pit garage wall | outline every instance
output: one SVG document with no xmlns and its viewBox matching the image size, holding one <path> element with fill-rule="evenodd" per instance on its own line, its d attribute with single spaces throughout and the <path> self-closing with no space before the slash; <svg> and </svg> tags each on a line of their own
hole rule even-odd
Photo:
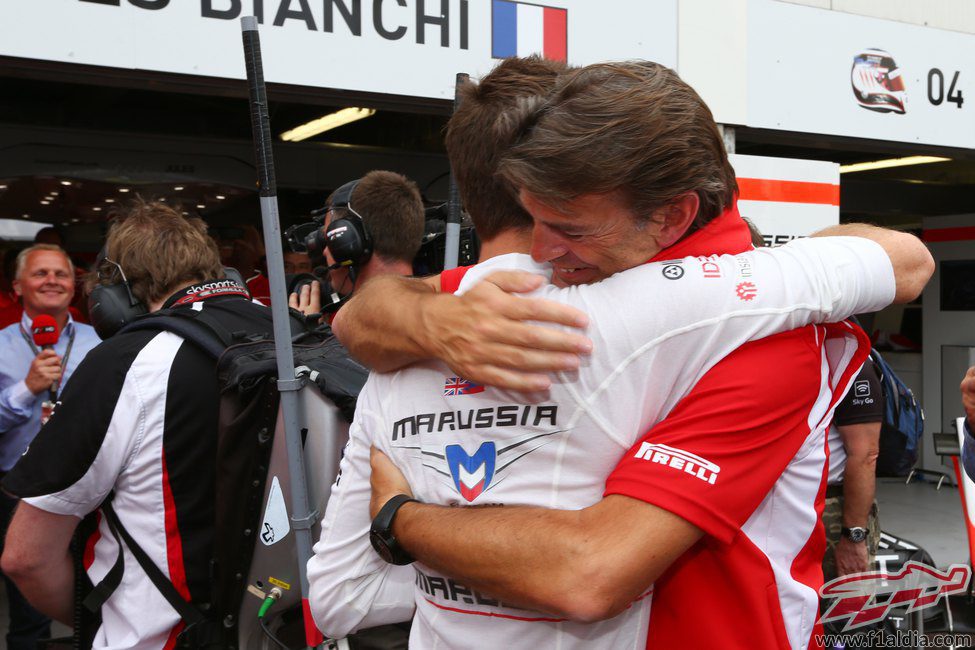
<svg viewBox="0 0 975 650">
<path fill-rule="evenodd" d="M 462 71 L 477 77 L 491 70 L 497 58 L 513 55 L 525 56 L 542 49 L 554 59 L 563 54 L 571 64 L 582 65 L 596 61 L 644 58 L 674 67 L 677 59 L 677 0 L 544 0 L 535 3 L 510 0 L 253 0 L 60 0 L 55 3 L 32 0 L 4 0 L 0 5 L 0 55 L 58 62 L 242 80 L 245 76 L 239 17 L 258 14 L 266 80 L 273 83 L 420 98 L 453 100 L 456 74 Z"/>
<path fill-rule="evenodd" d="M 939 146 L 975 148 L 975 99 L 975 62 L 970 54 L 975 48 L 975 35 L 773 0 L 681 0 L 678 6 L 678 73 L 702 95 L 719 123 L 794 132 L 830 135 Z M 869 48 L 884 50 L 893 58 L 904 86 L 904 112 L 881 112 L 861 106 L 852 84 L 855 56 Z"/>
<path fill-rule="evenodd" d="M 945 429 L 944 419 L 961 415 L 959 387 L 961 376 L 956 379 L 942 379 L 942 346 L 975 346 L 975 311 L 942 311 L 941 306 L 941 286 L 942 262 L 949 260 L 975 260 L 975 214 L 927 218 L 923 220 L 923 236 L 937 264 L 935 273 L 925 290 L 922 298 L 923 350 L 923 405 L 925 412 L 924 467 L 938 470 L 941 460 L 933 451 L 932 433 L 951 433 L 951 429 Z M 957 405 L 954 413 L 942 413 L 942 402 L 947 405 Z"/>
<path fill-rule="evenodd" d="M 729 158 L 736 174 L 739 188 L 739 212 L 759 230 L 768 246 L 780 245 L 798 237 L 803 237 L 839 222 L 840 177 L 838 164 L 828 162 L 731 154 Z"/>
</svg>

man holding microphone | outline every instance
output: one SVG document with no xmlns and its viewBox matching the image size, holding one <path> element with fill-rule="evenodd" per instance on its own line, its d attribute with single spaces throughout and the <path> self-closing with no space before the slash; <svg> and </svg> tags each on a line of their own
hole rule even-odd
<svg viewBox="0 0 975 650">
<path fill-rule="evenodd" d="M 0 353 L 5 361 L 0 367 L 0 475 L 6 475 L 27 449 L 56 402 L 59 391 L 85 356 L 100 340 L 91 326 L 75 322 L 68 313 L 75 291 L 75 273 L 70 259 L 60 247 L 49 244 L 38 244 L 24 250 L 17 257 L 13 289 L 23 303 L 24 312 L 19 322 L 0 330 Z M 8 594 L 10 627 L 6 637 L 7 647 L 13 650 L 36 647 L 36 640 L 49 635 L 49 620 L 30 606 L 10 580 L 4 576 Z M 5 537 L 7 524 L 18 499 L 0 493 L 0 534 Z"/>
</svg>

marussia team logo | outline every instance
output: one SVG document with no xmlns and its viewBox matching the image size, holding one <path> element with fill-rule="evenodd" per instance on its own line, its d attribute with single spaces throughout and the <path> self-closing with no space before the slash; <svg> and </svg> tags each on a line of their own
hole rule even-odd
<svg viewBox="0 0 975 650">
<path fill-rule="evenodd" d="M 474 383 L 469 380 L 458 377 L 446 377 L 443 395 L 446 396 L 469 395 L 483 392 L 485 390 L 484 386 Z"/>
<path fill-rule="evenodd" d="M 508 476 L 511 466 L 517 462 L 524 459 L 548 443 L 552 436 L 565 432 L 562 429 L 537 433 L 532 433 L 507 440 L 499 444 L 494 441 L 483 441 L 472 455 L 460 444 L 454 443 L 441 447 L 435 444 L 418 448 L 423 466 L 442 476 L 467 502 L 472 502 L 482 494 L 492 489 Z"/>
<path fill-rule="evenodd" d="M 826 599 L 836 599 L 820 618 L 823 623 L 846 619 L 843 632 L 883 620 L 891 608 L 909 605 L 907 613 L 934 606 L 945 596 L 964 592 L 971 578 L 971 568 L 957 563 L 944 571 L 909 560 L 898 573 L 870 572 L 847 575 L 828 582 L 820 590 L 820 595 Z"/>
<path fill-rule="evenodd" d="M 473 455 L 468 455 L 464 449 L 458 444 L 448 445 L 445 449 L 445 454 L 448 467 L 457 489 L 467 501 L 471 502 L 479 496 L 490 483 L 494 476 L 497 457 L 496 446 L 494 442 L 484 442 Z"/>
</svg>

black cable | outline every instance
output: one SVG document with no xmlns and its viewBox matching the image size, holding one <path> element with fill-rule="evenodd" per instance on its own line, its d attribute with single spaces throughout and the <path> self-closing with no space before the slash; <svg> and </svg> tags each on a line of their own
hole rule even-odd
<svg viewBox="0 0 975 650">
<path fill-rule="evenodd" d="M 290 650 L 287 646 L 276 637 L 270 630 L 264 617 L 260 617 L 258 618 L 261 629 L 267 638 L 278 647 L 284 650 Z"/>
</svg>

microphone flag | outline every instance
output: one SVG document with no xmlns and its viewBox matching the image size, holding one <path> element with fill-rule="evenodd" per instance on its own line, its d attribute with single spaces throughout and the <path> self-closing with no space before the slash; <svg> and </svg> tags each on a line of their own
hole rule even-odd
<svg viewBox="0 0 975 650">
<path fill-rule="evenodd" d="M 60 333 L 57 322 L 54 317 L 47 314 L 39 314 L 32 322 L 32 334 L 35 345 L 42 349 L 52 347 L 57 343 Z"/>
</svg>

